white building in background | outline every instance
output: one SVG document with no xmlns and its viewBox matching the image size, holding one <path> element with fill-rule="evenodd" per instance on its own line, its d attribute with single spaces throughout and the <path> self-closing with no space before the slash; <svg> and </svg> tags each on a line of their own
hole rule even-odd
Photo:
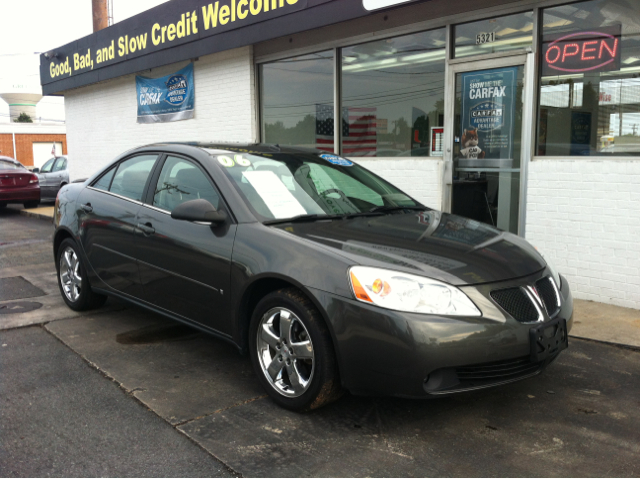
<svg viewBox="0 0 640 479">
<path fill-rule="evenodd" d="M 0 123 L 5 123 L 13 122 L 22 112 L 30 116 L 34 123 L 64 124 L 64 97 L 43 97 L 39 74 L 39 54 L 30 53 L 0 54 L 0 97 L 4 102 L 0 101 Z"/>
<path fill-rule="evenodd" d="M 156 141 L 250 141 L 315 146 L 358 161 L 429 206 L 465 216 L 520 234 L 536 244 L 569 280 L 576 297 L 640 309 L 640 63 L 640 11 L 635 0 L 591 0 L 582 2 L 517 0 L 456 1 L 280 0 L 201 0 L 188 3 L 175 0 L 41 56 L 41 80 L 45 94 L 64 94 L 73 175 L 87 176 L 126 149 Z M 195 81 L 195 118 L 169 123 L 138 123 L 136 75 L 157 78 L 174 72 L 193 62 Z"/>
</svg>

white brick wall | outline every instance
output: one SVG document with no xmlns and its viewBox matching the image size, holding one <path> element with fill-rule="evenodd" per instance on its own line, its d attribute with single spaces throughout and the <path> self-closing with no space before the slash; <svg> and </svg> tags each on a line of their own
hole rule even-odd
<svg viewBox="0 0 640 479">
<path fill-rule="evenodd" d="M 442 188 L 442 161 L 434 158 L 409 159 L 389 158 L 349 158 L 357 163 L 384 178 L 408 194 L 420 201 L 425 205 L 438 210 L 441 210 Z"/>
<path fill-rule="evenodd" d="M 560 272 L 568 278 L 575 297 L 627 307 L 640 309 L 640 160 L 590 160 L 581 158 L 574 160 L 540 160 L 531 162 L 529 168 L 529 183 L 527 207 L 527 239 L 540 248 Z"/>
<path fill-rule="evenodd" d="M 195 97 L 195 119 L 168 123 L 138 124 L 136 120 L 137 112 L 135 75 L 129 75 L 112 80 L 65 92 L 65 103 L 68 147 L 72 179 L 87 177 L 123 152 L 134 147 L 161 141 L 204 141 L 247 142 L 256 140 L 255 123 L 256 108 L 252 49 L 250 46 L 201 57 L 194 65 Z M 143 71 L 140 75 L 152 77 L 164 76 L 185 66 L 187 61 L 172 65 Z"/>
</svg>

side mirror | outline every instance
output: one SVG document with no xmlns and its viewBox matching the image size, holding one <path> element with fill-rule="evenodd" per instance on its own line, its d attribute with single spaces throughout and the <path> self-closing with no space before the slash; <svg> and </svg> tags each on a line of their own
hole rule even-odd
<svg viewBox="0 0 640 479">
<path fill-rule="evenodd" d="M 226 220 L 228 216 L 222 211 L 218 211 L 209 201 L 202 199 L 196 199 L 185 202 L 178 206 L 171 212 L 172 219 L 209 223 L 217 225 L 223 224 Z"/>
<path fill-rule="evenodd" d="M 33 168 L 32 172 L 35 173 L 39 173 L 40 171 L 40 169 L 38 168 Z"/>
</svg>

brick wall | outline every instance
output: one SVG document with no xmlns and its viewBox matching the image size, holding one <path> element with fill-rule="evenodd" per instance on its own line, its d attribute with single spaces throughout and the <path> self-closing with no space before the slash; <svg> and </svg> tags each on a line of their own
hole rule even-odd
<svg viewBox="0 0 640 479">
<path fill-rule="evenodd" d="M 442 187 L 442 161 L 434 158 L 414 159 L 380 158 L 350 158 L 359 164 L 386 179 L 408 194 L 430 207 L 436 209 L 441 209 Z"/>
<path fill-rule="evenodd" d="M 33 166 L 33 143 L 41 142 L 54 144 L 52 143 L 57 142 L 62 143 L 63 155 L 67 155 L 67 142 L 66 135 L 62 134 L 28 134 L 16 133 L 15 137 L 17 157 L 13 148 L 13 139 L 12 134 L 1 133 L 0 136 L 0 147 L 1 155 L 8 156 L 16 159 L 26 166 Z"/>
<path fill-rule="evenodd" d="M 131 148 L 155 142 L 170 141 L 211 141 L 242 142 L 255 141 L 255 104 L 252 47 L 245 47 L 224 52 L 205 56 L 194 63 L 195 100 L 195 119 L 166 123 L 138 124 L 136 120 L 137 111 L 135 74 L 65 92 L 65 104 L 71 178 L 75 179 L 89 176 L 120 154 Z M 185 62 L 138 73 L 143 76 L 156 77 L 166 75 L 185 66 Z"/>
<path fill-rule="evenodd" d="M 575 297 L 627 307 L 640 309 L 640 160 L 612 160 L 599 161 L 580 158 L 575 160 L 542 160 L 530 162 L 527 207 L 527 239 L 540 248 L 560 272 L 568 278 Z"/>
</svg>

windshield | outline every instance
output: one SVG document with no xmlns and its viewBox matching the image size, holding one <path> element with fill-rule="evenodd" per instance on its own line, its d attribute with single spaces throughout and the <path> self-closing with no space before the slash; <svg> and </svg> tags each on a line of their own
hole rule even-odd
<svg viewBox="0 0 640 479">
<path fill-rule="evenodd" d="M 351 215 L 365 213 L 390 207 L 423 207 L 419 203 L 411 198 L 389 183 L 369 171 L 346 159 L 331 154 L 295 153 L 251 153 L 240 152 L 226 155 L 213 155 L 237 190 L 260 220 L 286 219 L 306 215 Z"/>
<path fill-rule="evenodd" d="M 41 173 L 47 173 L 51 172 L 54 162 L 56 159 L 57 158 L 52 158 L 45 163 L 40 170 Z"/>
<path fill-rule="evenodd" d="M 8 160 L 6 160 L 0 159 L 0 169 L 5 170 L 15 170 L 24 169 L 24 167 L 19 163 Z"/>
</svg>

